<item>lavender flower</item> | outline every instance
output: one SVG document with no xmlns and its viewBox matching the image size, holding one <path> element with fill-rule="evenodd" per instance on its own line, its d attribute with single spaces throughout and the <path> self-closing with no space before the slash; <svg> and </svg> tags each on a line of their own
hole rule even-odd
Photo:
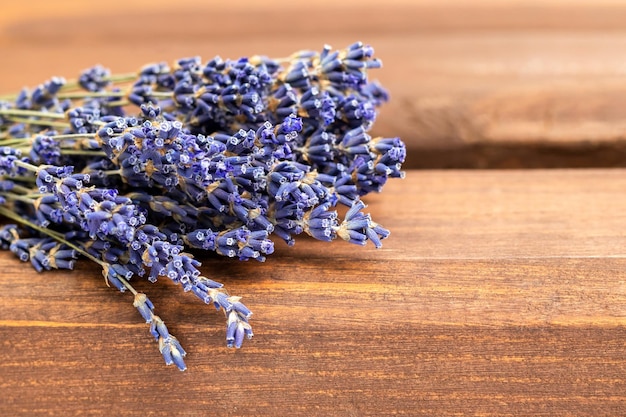
<svg viewBox="0 0 626 417">
<path fill-rule="evenodd" d="M 159 349 L 163 356 L 165 360 L 166 365 L 175 364 L 180 371 L 186 371 L 186 366 L 183 359 L 183 357 L 187 355 L 185 351 L 182 347 L 177 339 L 173 335 L 169 335 L 166 337 L 159 335 Z"/>
<path fill-rule="evenodd" d="M 104 90 L 110 83 L 109 78 L 111 74 L 109 70 L 99 65 L 93 67 L 86 70 L 81 73 L 78 79 L 78 82 L 83 89 L 87 91 L 96 92 Z"/>
<path fill-rule="evenodd" d="M 165 362 L 184 370 L 185 351 L 158 316 L 151 301 L 130 284 L 140 276 L 153 282 L 164 276 L 226 315 L 226 346 L 238 348 L 253 334 L 249 321 L 252 314 L 239 297 L 228 294 L 222 285 L 200 273 L 200 262 L 185 250 L 212 251 L 222 256 L 261 261 L 274 252 L 274 240 L 279 237 L 292 246 L 301 232 L 325 242 L 340 238 L 362 246 L 371 241 L 377 248 L 390 233 L 364 212 L 363 195 L 381 191 L 388 178 L 403 178 L 401 167 L 407 153 L 400 138 L 372 138 L 369 133 L 380 106 L 390 98 L 381 85 L 368 79 L 368 71 L 381 67 L 370 46 L 357 42 L 339 51 L 325 45 L 321 51 L 299 51 L 282 60 L 257 55 L 228 61 L 217 57 L 205 63 L 198 57 L 181 58 L 170 65 L 162 63 L 148 64 L 135 74 L 113 74 L 101 65 L 84 70 L 75 81 L 54 77 L 32 90 L 25 89 L 8 100 L 0 102 L 0 214 L 17 223 L 0 228 L 0 247 L 11 251 L 38 271 L 56 268 L 72 269 L 79 254 L 100 266 L 107 285 L 134 295 L 133 305 L 148 324 Z M 350 207 L 342 221 L 334 206 L 340 204 Z"/>
</svg>

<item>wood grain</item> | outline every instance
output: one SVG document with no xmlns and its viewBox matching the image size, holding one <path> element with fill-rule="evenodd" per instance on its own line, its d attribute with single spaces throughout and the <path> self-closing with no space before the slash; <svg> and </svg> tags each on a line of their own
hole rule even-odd
<svg viewBox="0 0 626 417">
<path fill-rule="evenodd" d="M 203 270 L 244 299 L 254 311 L 255 338 L 237 352 L 224 347 L 223 318 L 167 282 L 135 284 L 152 298 L 160 315 L 189 351 L 187 373 L 165 367 L 146 326 L 132 307 L 130 297 L 105 287 L 99 271 L 82 262 L 77 271 L 35 274 L 9 254 L 0 252 L 0 371 L 0 414 L 16 416 L 49 415 L 269 415 L 552 416 L 624 415 L 626 411 L 626 297 L 625 170 L 539 171 L 412 171 L 404 181 L 390 182 L 383 194 L 367 199 L 372 217 L 393 231 L 382 250 L 301 239 L 292 249 L 281 244 L 266 263 L 241 262 L 203 255 Z"/>
<path fill-rule="evenodd" d="M 372 217 L 393 231 L 382 250 L 300 239 L 294 248 L 281 244 L 266 263 L 240 262 L 203 254 L 202 270 L 240 296 L 254 311 L 255 338 L 236 351 L 224 347 L 224 318 L 168 282 L 135 284 L 155 302 L 158 313 L 189 352 L 187 373 L 166 366 L 129 296 L 106 287 L 99 271 L 83 261 L 74 272 L 35 273 L 8 253 L 0 252 L 0 416 L 68 415 L 189 416 L 385 416 L 573 416 L 626 415 L 626 209 L 624 168 L 588 170 L 410 171 L 405 181 L 392 181 L 382 194 L 367 198 Z M 55 74 L 69 77 L 98 62 L 124 73 L 147 63 L 191 55 L 235 57 L 261 53 L 280 57 L 300 48 L 341 47 L 359 39 L 372 44 L 386 66 L 372 75 L 389 88 L 394 99 L 381 113 L 373 134 L 403 137 L 409 148 L 407 166 L 422 168 L 626 167 L 624 87 L 626 39 L 626 3 L 616 0 L 479 0 L 360 0 L 304 2 L 212 2 L 155 0 L 84 2 L 34 0 L 30 2 L 4 2 L 0 9 L 1 94 L 37 84 Z"/>
<path fill-rule="evenodd" d="M 381 113 L 374 134 L 400 136 L 409 144 L 407 167 L 435 168 L 544 167 L 585 167 L 626 166 L 626 109 L 623 105 L 626 49 L 626 3 L 619 1 L 541 1 L 397 0 L 383 2 L 352 0 L 343 1 L 295 2 L 290 1 L 205 3 L 191 0 L 173 2 L 112 0 L 105 3 L 38 0 L 4 5 L 0 19 L 0 49 L 3 59 L 0 93 L 12 92 L 24 86 L 33 86 L 53 75 L 75 76 L 81 69 L 100 63 L 122 72 L 132 71 L 149 61 L 171 61 L 182 56 L 201 55 L 207 60 L 217 54 L 233 58 L 255 54 L 283 56 L 301 48 L 318 49 L 325 43 L 340 48 L 360 39 L 373 45 L 386 67 L 371 74 L 389 88 L 393 100 Z"/>
</svg>

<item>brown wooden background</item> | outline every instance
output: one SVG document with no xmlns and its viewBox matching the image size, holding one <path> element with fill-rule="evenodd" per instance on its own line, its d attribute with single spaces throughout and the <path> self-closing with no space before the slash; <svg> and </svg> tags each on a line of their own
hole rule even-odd
<svg viewBox="0 0 626 417">
<path fill-rule="evenodd" d="M 212 5 L 197 1 L 58 2 L 0 2 L 0 95 L 40 82 L 55 74 L 70 77 L 98 62 L 118 71 L 129 72 L 149 61 L 171 60 L 188 55 L 235 57 L 261 53 L 280 57 L 300 48 L 320 48 L 325 42 L 340 48 L 360 39 L 373 45 L 386 66 L 374 74 L 391 91 L 393 101 L 382 110 L 375 133 L 402 137 L 409 146 L 408 168 L 431 168 L 410 171 L 404 181 L 392 181 L 382 194 L 367 199 L 373 218 L 393 231 L 382 250 L 300 240 L 293 249 L 281 244 L 264 265 L 204 257 L 203 272 L 225 283 L 254 310 L 255 338 L 237 352 L 224 348 L 223 318 L 167 282 L 137 284 L 155 303 L 160 314 L 189 351 L 187 373 L 166 367 L 129 297 L 106 288 L 99 272 L 84 261 L 75 272 L 35 273 L 7 253 L 0 253 L 0 415 L 252 416 L 331 415 L 626 416 L 626 169 L 626 150 L 624 134 L 626 126 L 626 2 L 602 0 L 411 1 L 229 2 Z M 518 168 L 509 170 L 443 170 L 442 168 Z"/>
</svg>

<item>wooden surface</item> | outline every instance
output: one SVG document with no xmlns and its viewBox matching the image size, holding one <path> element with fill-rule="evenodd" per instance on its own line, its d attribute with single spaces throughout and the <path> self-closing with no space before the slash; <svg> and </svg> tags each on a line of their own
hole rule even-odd
<svg viewBox="0 0 626 417">
<path fill-rule="evenodd" d="M 386 66 L 374 74 L 393 94 L 375 126 L 375 134 L 403 137 L 409 148 L 407 167 L 434 169 L 410 172 L 404 181 L 391 181 L 383 194 L 366 199 L 373 217 L 393 232 L 381 250 L 301 239 L 292 249 L 280 244 L 265 264 L 204 256 L 202 270 L 227 286 L 253 309 L 254 338 L 237 351 L 224 348 L 224 318 L 167 282 L 135 284 L 152 298 L 160 315 L 189 352 L 185 374 L 166 366 L 130 298 L 105 286 L 99 271 L 83 261 L 76 271 L 37 274 L 8 253 L 0 252 L 0 416 L 72 415 L 187 416 L 355 416 L 378 415 L 437 416 L 626 416 L 626 170 L 609 167 L 626 167 L 626 82 L 626 2 L 611 0 L 481 0 L 387 0 L 224 2 L 142 0 L 138 1 L 74 2 L 69 0 L 18 2 L 0 1 L 0 95 L 37 84 L 55 74 L 69 77 L 97 62 L 124 73 L 151 61 L 169 61 L 188 55 L 235 57 L 260 53 L 279 57 L 301 48 L 317 49 L 326 42 L 338 48 L 360 39 L 373 45 Z M 498 168 L 599 167 L 592 170 L 441 170 L 450 167 Z"/>
<path fill-rule="evenodd" d="M 136 284 L 150 295 L 160 314 L 189 351 L 187 373 L 165 367 L 154 343 L 127 296 L 106 288 L 98 271 L 83 263 L 78 271 L 34 274 L 8 254 L 0 254 L 3 271 L 0 275 L 0 387 L 5 415 L 53 414 L 65 410 L 66 415 L 209 415 L 407 415 L 442 416 L 462 415 L 613 416 L 626 414 L 626 215 L 626 170 L 564 171 L 411 171 L 404 182 L 391 182 L 384 194 L 367 199 L 372 216 L 393 231 L 382 250 L 303 240 L 290 249 L 282 244 L 264 264 L 204 258 L 203 272 L 228 284 L 232 293 L 242 295 L 254 312 L 255 338 L 237 352 L 224 347 L 223 318 L 167 282 Z"/>
<path fill-rule="evenodd" d="M 232 58 L 254 54 L 284 56 L 298 49 L 319 49 L 326 43 L 339 49 L 359 39 L 373 45 L 385 68 L 371 73 L 389 89 L 393 98 L 380 117 L 375 133 L 400 136 L 409 144 L 408 168 L 470 167 L 585 167 L 626 166 L 626 106 L 622 105 L 626 90 L 626 2 L 615 0 L 389 0 L 382 3 L 371 0 L 313 1 L 220 2 L 145 0 L 135 1 L 109 0 L 105 4 L 67 0 L 16 2 L 4 0 L 0 15 L 0 49 L 3 59 L 0 95 L 25 86 L 33 86 L 54 75 L 70 77 L 98 62 L 122 73 L 134 70 L 149 61 L 171 61 L 180 57 L 200 55 L 207 60 L 217 54 Z"/>
</svg>

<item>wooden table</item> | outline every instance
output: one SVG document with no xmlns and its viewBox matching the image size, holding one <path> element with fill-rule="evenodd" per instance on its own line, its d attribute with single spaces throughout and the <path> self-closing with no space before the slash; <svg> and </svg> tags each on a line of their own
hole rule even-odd
<svg viewBox="0 0 626 417">
<path fill-rule="evenodd" d="M 409 171 L 405 180 L 390 181 L 383 193 L 366 198 L 372 217 L 393 232 L 382 249 L 300 239 L 294 248 L 280 244 L 265 263 L 233 261 L 219 257 L 204 256 L 202 271 L 226 285 L 253 309 L 254 338 L 237 351 L 224 347 L 224 318 L 167 281 L 135 283 L 153 299 L 158 312 L 188 351 L 186 373 L 166 366 L 129 296 L 106 287 L 99 271 L 85 261 L 73 272 L 60 271 L 38 274 L 6 252 L 0 252 L 0 415 L 254 416 L 378 415 L 577 416 L 626 415 L 626 174 L 625 165 L 623 134 L 626 112 L 623 104 L 626 6 L 618 2 L 513 2 L 413 1 L 322 3 L 314 10 L 279 0 L 272 6 L 237 3 L 209 8 L 188 0 L 179 3 L 111 1 L 108 9 L 64 1 L 6 5 L 0 14 L 0 44 L 3 60 L 0 94 L 34 84 L 54 74 L 70 75 L 98 61 L 118 71 L 132 70 L 144 62 L 193 54 L 235 56 L 253 53 L 284 54 L 300 47 L 313 47 L 326 42 L 341 46 L 365 33 L 387 64 L 378 76 L 395 98 L 379 117 L 378 132 L 387 135 L 401 134 L 410 146 L 408 168 L 437 168 Z M 594 166 L 598 169 L 445 170 L 440 168 L 467 167 L 550 167 Z M 310 17 L 297 26 L 291 19 L 305 13 Z"/>
</svg>

